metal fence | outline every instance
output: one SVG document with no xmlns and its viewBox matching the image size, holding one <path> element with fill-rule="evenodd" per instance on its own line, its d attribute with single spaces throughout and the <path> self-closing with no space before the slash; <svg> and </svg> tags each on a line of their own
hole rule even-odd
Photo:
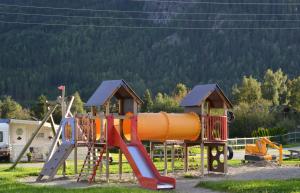
<svg viewBox="0 0 300 193">
<path fill-rule="evenodd" d="M 268 138 L 272 141 L 283 144 L 300 143 L 300 132 L 292 132 L 282 135 L 272 136 L 268 136 Z M 251 138 L 234 138 L 228 139 L 228 145 L 234 148 L 235 149 L 241 149 L 245 147 L 247 143 L 248 144 L 254 144 L 256 140 L 260 138 L 261 137 L 255 137 Z"/>
</svg>

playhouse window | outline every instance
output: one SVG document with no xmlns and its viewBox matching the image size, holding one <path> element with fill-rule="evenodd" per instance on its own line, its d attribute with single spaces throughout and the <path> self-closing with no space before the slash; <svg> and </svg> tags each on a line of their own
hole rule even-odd
<svg viewBox="0 0 300 193">
<path fill-rule="evenodd" d="M 3 131 L 0 131 L 0 142 L 3 142 Z"/>
<path fill-rule="evenodd" d="M 23 133 L 23 129 L 21 128 L 17 128 L 16 131 L 17 136 L 18 135 L 22 135 Z"/>
</svg>

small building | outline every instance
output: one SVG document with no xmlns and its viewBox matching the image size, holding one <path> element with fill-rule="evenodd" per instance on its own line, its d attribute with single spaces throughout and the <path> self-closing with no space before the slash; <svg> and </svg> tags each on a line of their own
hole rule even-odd
<svg viewBox="0 0 300 193">
<path fill-rule="evenodd" d="M 10 157 L 9 156 L 10 161 L 14 161 L 20 153 L 24 146 L 40 123 L 40 121 L 27 120 L 9 119 L 0 119 L 0 152 L 2 152 L 2 155 L 0 154 L 1 157 L 3 157 L 3 152 L 8 150 Z M 54 138 L 52 131 L 51 124 L 49 123 L 45 123 L 31 144 L 28 150 L 32 155 L 32 161 L 42 161 L 46 159 L 49 149 L 52 143 L 52 139 Z M 27 155 L 25 154 L 21 160 L 22 161 L 27 161 Z"/>
</svg>

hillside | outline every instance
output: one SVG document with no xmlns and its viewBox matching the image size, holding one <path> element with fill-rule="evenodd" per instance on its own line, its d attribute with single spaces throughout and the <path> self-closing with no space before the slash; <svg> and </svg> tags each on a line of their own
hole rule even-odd
<svg viewBox="0 0 300 193">
<path fill-rule="evenodd" d="M 133 29 L 86 26 L 80 27 L 27 25 L 0 23 L 0 95 L 12 95 L 15 99 L 24 104 L 28 104 L 42 93 L 53 97 L 57 96 L 56 86 L 66 84 L 69 92 L 79 91 L 85 101 L 89 97 L 102 80 L 109 79 L 126 79 L 141 95 L 148 87 L 154 92 L 161 91 L 169 93 L 179 81 L 191 87 L 198 83 L 218 82 L 228 94 L 232 85 L 240 80 L 243 75 L 252 75 L 260 79 L 267 68 L 277 69 L 282 68 L 291 78 L 300 74 L 299 61 L 300 41 L 299 30 L 250 30 L 233 30 L 220 28 L 254 28 L 271 27 L 284 28 L 299 27 L 299 21 L 276 21 L 280 20 L 298 20 L 300 15 L 279 15 L 284 13 L 299 14 L 300 5 L 278 6 L 219 4 L 215 5 L 207 4 L 152 2 L 145 1 L 139 2 L 124 0 L 91 0 L 87 1 L 79 0 L 75 2 L 70 0 L 40 1 L 18 0 L 0 0 L 0 21 L 72 24 L 77 25 L 130 26 L 175 27 L 219 28 L 212 30 L 146 29 Z M 86 9 L 109 10 L 137 10 L 148 13 L 116 12 L 108 12 L 85 10 L 75 11 L 82 8 Z M 13 7 L 6 4 L 17 5 L 33 5 L 39 7 L 63 7 L 74 8 L 64 10 L 27 7 Z M 85 17 L 145 18 L 149 20 L 130 20 L 90 18 Z M 220 13 L 266 13 L 274 15 L 224 15 Z M 51 17 L 39 14 L 85 16 L 83 17 Z M 223 20 L 261 20 L 256 22 L 242 21 L 225 21 Z M 183 13 L 219 13 L 217 14 L 177 14 Z M 229 0 L 219 0 L 216 2 L 238 2 Z M 265 0 L 262 2 L 278 2 L 271 0 Z M 214 20 L 212 21 L 190 21 L 197 20 Z M 7 14 L 7 12 L 23 14 Z M 267 19 L 275 22 L 263 21 Z M 24 15 L 24 13 L 35 15 Z"/>
</svg>

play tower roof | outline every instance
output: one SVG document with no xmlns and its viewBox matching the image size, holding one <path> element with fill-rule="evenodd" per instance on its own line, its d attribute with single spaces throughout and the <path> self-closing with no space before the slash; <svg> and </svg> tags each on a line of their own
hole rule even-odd
<svg viewBox="0 0 300 193">
<path fill-rule="evenodd" d="M 126 98 L 135 100 L 138 104 L 142 104 L 142 100 L 140 98 L 127 83 L 123 80 L 106 80 L 108 81 L 103 81 L 101 84 L 89 99 L 86 104 L 85 106 L 101 106 L 105 104 L 114 96 L 118 99 L 126 99 Z"/>
<path fill-rule="evenodd" d="M 232 108 L 232 104 L 221 89 L 217 84 L 206 84 L 204 85 L 196 85 L 182 100 L 180 104 L 180 106 L 185 107 L 190 107 L 201 106 L 206 100 L 209 101 L 212 108 L 224 108 L 224 104 L 225 104 L 227 108 Z"/>
</svg>

